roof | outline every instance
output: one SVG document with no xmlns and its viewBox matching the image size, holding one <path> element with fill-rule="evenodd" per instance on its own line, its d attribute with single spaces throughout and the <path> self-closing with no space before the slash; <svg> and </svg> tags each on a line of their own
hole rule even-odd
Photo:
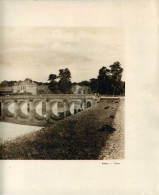
<svg viewBox="0 0 159 195">
<path fill-rule="evenodd" d="M 23 81 L 18 81 L 15 85 L 15 86 L 18 85 L 26 85 L 27 84 L 31 85 L 35 85 L 37 84 L 30 79 L 26 79 Z"/>
</svg>

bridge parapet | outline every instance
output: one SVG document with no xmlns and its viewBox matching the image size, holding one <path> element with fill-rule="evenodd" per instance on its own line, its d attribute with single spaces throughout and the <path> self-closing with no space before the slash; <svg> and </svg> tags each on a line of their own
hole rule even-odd
<svg viewBox="0 0 159 195">
<path fill-rule="evenodd" d="M 95 99 L 99 96 L 92 94 L 45 94 L 41 95 L 12 95 L 4 96 L 0 96 L 0 100 L 5 100 L 10 99 L 8 100 L 15 99 L 81 99 L 86 98 L 86 99 L 90 98 Z"/>
</svg>

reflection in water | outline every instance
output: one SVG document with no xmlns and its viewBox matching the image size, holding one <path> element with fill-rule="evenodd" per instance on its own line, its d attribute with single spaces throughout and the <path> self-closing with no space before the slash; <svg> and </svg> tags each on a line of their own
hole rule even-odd
<svg viewBox="0 0 159 195">
<path fill-rule="evenodd" d="M 5 142 L 3 141 L 7 141 L 13 139 L 17 137 L 25 134 L 28 133 L 39 130 L 43 127 L 33 126 L 24 125 L 14 124 L 10 123 L 0 122 L 0 144 L 3 143 Z"/>
<path fill-rule="evenodd" d="M 57 116 L 59 116 L 58 111 L 58 103 L 56 102 L 52 107 L 52 112 Z"/>
<path fill-rule="evenodd" d="M 38 115 L 42 116 L 46 116 L 46 114 L 43 114 L 42 103 L 43 102 L 39 102 L 36 107 L 37 108 L 35 108 Z M 23 113 L 26 115 L 28 115 L 28 105 L 26 101 L 21 107 L 22 114 Z M 53 105 L 52 110 L 52 112 L 57 116 L 59 116 L 58 112 L 58 108 L 60 105 L 59 106 L 57 102 Z M 12 103 L 8 106 L 8 110 L 13 114 L 14 114 L 14 103 Z"/>
<path fill-rule="evenodd" d="M 14 103 L 12 103 L 8 106 L 8 110 L 13 114 L 14 114 Z"/>
<path fill-rule="evenodd" d="M 21 107 L 22 114 L 23 112 L 26 116 L 28 113 L 28 106 L 27 102 L 24 102 Z M 14 103 L 12 103 L 8 106 L 8 110 L 13 114 L 14 114 Z"/>
<path fill-rule="evenodd" d="M 75 103 L 73 102 L 70 107 L 70 112 L 72 115 L 76 112 L 74 110 L 75 107 Z"/>
<path fill-rule="evenodd" d="M 39 130 L 43 127 L 36 126 L 32 126 L 16 124 L 4 122 L 0 122 L 0 144 L 5 142 L 6 141 L 13 139 L 17 137 L 25 134 L 28 133 Z M 52 112 L 58 116 L 59 115 L 58 110 L 61 111 L 62 111 L 62 105 L 55 103 L 53 107 L 52 108 Z M 42 111 L 42 103 L 40 102 L 36 107 L 36 112 L 41 116 L 43 116 Z M 28 114 L 27 105 L 27 103 L 26 103 L 22 105 L 22 109 L 21 109 L 24 114 Z M 75 112 L 75 103 L 72 103 L 70 110 L 71 114 L 74 114 Z M 12 103 L 8 108 L 11 113 L 14 113 L 14 103 Z"/>
<path fill-rule="evenodd" d="M 32 126 L 16 124 L 10 123 L 0 122 L 0 143 L 4 143 L 5 141 L 10 140 L 22 135 L 35 131 L 39 130 L 43 127 L 36 126 Z M 52 107 L 52 111 L 54 114 L 54 115 L 58 116 L 65 111 L 62 103 L 56 102 Z M 73 102 L 70 107 L 70 112 L 72 115 L 81 110 L 81 106 L 80 103 L 77 103 Z M 39 102 L 35 109 L 36 109 L 37 114 L 41 116 L 46 116 L 46 111 L 44 107 L 42 106 L 42 102 Z M 26 101 L 21 107 L 21 111 L 26 115 L 28 115 L 28 105 Z M 14 114 L 14 103 L 13 103 L 8 106 L 8 110 L 13 114 Z"/>
<path fill-rule="evenodd" d="M 40 103 L 36 106 L 36 111 L 38 115 L 43 116 L 42 111 L 42 102 L 38 102 Z"/>
<path fill-rule="evenodd" d="M 59 116 L 59 113 L 64 112 L 63 104 L 58 102 L 57 101 L 54 105 L 53 103 L 52 110 L 52 111 L 55 116 Z M 36 106 L 36 113 L 40 116 L 44 116 L 45 118 L 46 114 L 46 111 L 44 107 L 43 106 L 42 102 L 39 102 Z M 75 114 L 75 110 L 78 109 L 78 111 L 81 107 L 82 106 L 78 103 L 73 102 L 70 107 L 70 112 L 72 115 Z M 25 113 L 23 114 L 28 115 L 29 110 L 28 107 L 28 103 L 26 102 L 22 104 L 21 109 L 22 113 Z M 8 110 L 13 114 L 14 114 L 14 103 L 12 103 L 8 106 Z"/>
<path fill-rule="evenodd" d="M 28 108 L 27 110 L 28 106 L 27 102 L 25 102 L 21 107 L 21 111 L 25 114 L 27 115 L 28 113 Z"/>
</svg>

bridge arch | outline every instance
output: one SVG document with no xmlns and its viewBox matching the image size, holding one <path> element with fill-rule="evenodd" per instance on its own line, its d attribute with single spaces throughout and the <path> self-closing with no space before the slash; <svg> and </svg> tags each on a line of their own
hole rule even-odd
<svg viewBox="0 0 159 195">
<path fill-rule="evenodd" d="M 59 100 L 55 101 L 50 102 L 51 114 L 51 119 L 52 119 L 56 120 L 64 118 L 64 102 Z"/>
<path fill-rule="evenodd" d="M 91 95 L 87 95 L 61 94 L 52 94 L 54 95 L 49 94 L 51 95 L 32 96 L 28 95 L 24 96 L 12 96 L 0 97 L 1 105 L 1 120 L 5 120 L 5 116 L 7 121 L 9 121 L 19 123 L 23 123 L 25 118 L 26 119 L 24 125 L 25 123 L 36 124 L 46 124 L 46 122 L 53 122 L 54 120 L 58 120 L 70 115 L 72 115 L 93 105 L 96 103 L 97 99 L 95 96 Z"/>
<path fill-rule="evenodd" d="M 5 116 L 11 118 L 15 117 L 14 116 L 14 103 L 15 105 L 14 100 L 10 101 L 7 101 L 4 103 L 5 107 Z"/>
<path fill-rule="evenodd" d="M 43 106 L 44 106 L 43 102 L 41 99 L 34 101 L 33 106 L 34 104 L 35 112 L 35 117 L 34 115 L 35 119 L 39 120 L 43 120 L 45 118 L 45 114 L 43 110 Z M 44 109 L 46 109 L 45 107 Z"/>
<path fill-rule="evenodd" d="M 82 101 L 79 101 L 75 100 L 71 102 L 69 102 L 68 106 L 69 110 L 69 114 L 72 115 L 76 114 L 76 113 L 81 111 L 82 109 Z"/>
<path fill-rule="evenodd" d="M 86 108 L 88 108 L 92 106 L 93 104 L 93 103 L 92 99 L 87 99 L 86 102 Z"/>
<path fill-rule="evenodd" d="M 24 118 L 28 118 L 29 112 L 29 103 L 27 101 L 23 100 L 21 101 L 19 101 L 18 104 L 18 109 L 17 113 L 18 111 L 18 116 L 21 118 L 26 119 Z"/>
</svg>

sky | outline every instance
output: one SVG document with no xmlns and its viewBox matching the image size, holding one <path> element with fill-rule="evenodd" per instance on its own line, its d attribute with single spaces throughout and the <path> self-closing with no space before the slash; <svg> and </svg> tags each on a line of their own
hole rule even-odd
<svg viewBox="0 0 159 195">
<path fill-rule="evenodd" d="M 65 2 L 60 3 L 50 2 L 41 2 L 31 1 L 29 2 L 11 1 L 8 3 L 6 2 L 1 5 L 3 17 L 0 21 L 0 64 L 1 70 L 0 81 L 7 80 L 23 80 L 27 78 L 38 81 L 47 82 L 49 74 L 58 74 L 59 69 L 65 68 L 69 68 L 71 72 L 73 82 L 78 82 L 84 80 L 88 80 L 92 78 L 97 77 L 99 69 L 103 66 L 108 67 L 116 61 L 121 62 L 123 69 L 125 66 L 124 62 L 125 52 L 125 38 L 124 29 L 121 24 L 120 1 L 116 1 L 116 3 L 108 2 L 104 10 L 101 2 L 88 3 L 83 3 L 82 5 L 78 2 Z M 125 71 L 122 79 L 124 80 Z M 110 7 L 113 9 L 110 13 Z"/>
<path fill-rule="evenodd" d="M 122 64 L 124 63 L 124 49 L 123 40 L 124 38 L 122 29 L 116 28 L 82 27 L 67 27 L 63 28 L 47 27 L 3 27 L 1 31 L 3 38 L 0 51 L 1 58 L 0 59 L 1 69 L 3 73 L 0 80 L 22 80 L 26 78 L 30 78 L 34 80 L 46 82 L 48 78 L 49 74 L 58 74 L 59 69 L 68 67 L 72 75 L 72 81 L 76 81 L 89 80 L 90 78 L 97 77 L 99 69 L 103 66 L 109 67 L 113 62 L 118 61 Z"/>
</svg>

